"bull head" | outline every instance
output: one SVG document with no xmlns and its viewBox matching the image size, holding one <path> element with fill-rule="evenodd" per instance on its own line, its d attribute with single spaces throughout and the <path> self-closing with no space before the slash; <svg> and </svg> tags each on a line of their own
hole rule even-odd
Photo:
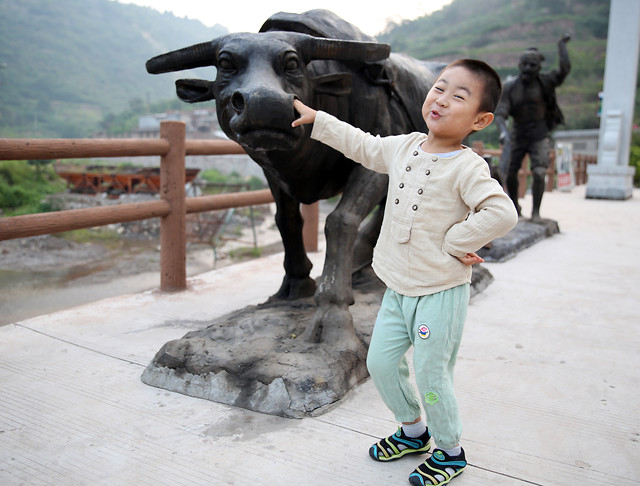
<svg viewBox="0 0 640 486">
<path fill-rule="evenodd" d="M 333 60 L 351 63 L 359 63 L 376 62 L 386 59 L 390 53 L 390 45 L 378 43 L 318 38 L 304 34 L 288 32 L 277 32 L 277 34 L 261 33 L 260 36 L 270 36 L 280 41 L 284 40 L 290 43 L 297 51 L 305 64 L 314 60 Z M 147 71 L 152 74 L 159 74 L 210 66 L 218 67 L 218 55 L 220 46 L 228 36 L 222 36 L 212 41 L 195 45 L 167 53 L 150 59 L 146 64 Z M 202 80 L 189 79 L 176 81 L 178 96 L 185 101 L 192 102 L 198 102 L 207 101 L 215 98 L 213 82 Z M 239 37 L 243 34 L 232 34 Z"/>
<path fill-rule="evenodd" d="M 355 41 L 327 39 L 291 32 L 279 32 L 275 33 L 263 33 L 259 35 L 270 36 L 279 39 L 286 39 L 291 45 L 295 46 L 306 62 L 313 60 L 335 60 L 347 62 L 374 62 L 386 59 L 390 53 L 390 46 L 385 44 Z M 222 36 L 211 41 L 195 45 L 157 56 L 147 61 L 146 66 L 149 73 L 157 74 L 217 65 L 218 48 L 221 42 L 226 36 Z"/>
<path fill-rule="evenodd" d="M 293 150 L 301 144 L 308 129 L 292 129 L 290 125 L 295 115 L 293 108 L 294 96 L 306 101 L 313 92 L 341 96 L 350 94 L 352 81 L 350 72 L 328 72 L 314 78 L 305 68 L 311 61 L 329 60 L 362 65 L 386 59 L 390 53 L 389 45 L 368 42 L 328 39 L 294 32 L 274 32 L 229 34 L 207 42 L 164 54 L 147 61 L 148 73 L 156 74 L 215 65 L 217 69 L 216 81 L 181 79 L 176 82 L 178 96 L 184 101 L 193 103 L 216 99 L 218 117 L 221 127 L 230 138 L 240 143 L 247 151 Z"/>
</svg>

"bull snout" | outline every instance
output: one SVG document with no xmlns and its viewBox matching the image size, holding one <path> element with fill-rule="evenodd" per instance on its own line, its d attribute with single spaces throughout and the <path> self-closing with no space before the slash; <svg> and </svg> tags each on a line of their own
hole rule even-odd
<svg viewBox="0 0 640 486">
<path fill-rule="evenodd" d="M 274 92 L 263 85 L 250 90 L 237 90 L 231 95 L 230 105 L 235 114 L 235 121 L 232 120 L 242 132 L 253 129 L 265 129 L 288 130 L 295 114 L 293 106 L 294 94 Z"/>
<path fill-rule="evenodd" d="M 249 89 L 238 89 L 233 92 L 228 101 L 230 110 L 229 125 L 239 143 L 254 150 L 291 149 L 298 141 L 300 136 L 299 132 L 292 129 L 291 124 L 295 117 L 295 111 L 293 107 L 294 94 L 274 90 L 264 86 L 259 86 Z"/>
</svg>

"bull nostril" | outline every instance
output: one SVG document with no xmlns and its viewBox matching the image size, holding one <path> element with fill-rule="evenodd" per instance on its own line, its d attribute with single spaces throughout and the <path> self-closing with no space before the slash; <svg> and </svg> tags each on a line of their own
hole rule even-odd
<svg viewBox="0 0 640 486">
<path fill-rule="evenodd" d="M 244 97 L 239 93 L 237 92 L 232 95 L 231 100 L 231 105 L 235 112 L 239 114 L 243 112 L 245 108 L 245 102 Z"/>
</svg>

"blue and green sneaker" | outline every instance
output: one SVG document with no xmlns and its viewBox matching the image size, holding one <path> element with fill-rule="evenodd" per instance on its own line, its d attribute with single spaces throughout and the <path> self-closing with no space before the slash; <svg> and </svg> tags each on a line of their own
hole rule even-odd
<svg viewBox="0 0 640 486">
<path fill-rule="evenodd" d="M 455 477 L 463 472 L 467 464 L 463 448 L 458 456 L 450 456 L 445 452 L 439 449 L 435 449 L 431 456 L 422 464 L 417 467 L 409 477 L 409 482 L 415 486 L 430 486 L 447 484 Z"/>
<path fill-rule="evenodd" d="M 369 454 L 375 461 L 389 461 L 398 459 L 409 454 L 421 454 L 426 453 L 431 449 L 430 437 L 428 428 L 422 436 L 415 438 L 406 437 L 401 426 L 396 433 L 386 438 L 382 439 L 378 442 L 370 447 Z"/>
</svg>

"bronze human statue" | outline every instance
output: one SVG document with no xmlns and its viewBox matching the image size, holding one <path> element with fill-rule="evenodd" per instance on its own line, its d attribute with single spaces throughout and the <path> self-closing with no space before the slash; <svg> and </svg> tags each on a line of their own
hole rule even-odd
<svg viewBox="0 0 640 486">
<path fill-rule="evenodd" d="M 541 66 L 544 56 L 535 48 L 529 48 L 522 53 L 519 64 L 519 75 L 505 82 L 501 100 L 495 114 L 495 119 L 500 132 L 500 138 L 507 164 L 506 171 L 506 181 L 507 191 L 515 206 L 520 217 L 521 208 L 518 202 L 518 171 L 525 155 L 529 153 L 532 176 L 532 195 L 533 199 L 532 222 L 541 222 L 540 207 L 545 187 L 545 177 L 549 164 L 549 154 L 552 148 L 550 134 L 556 126 L 564 122 L 563 115 L 556 101 L 555 88 L 563 83 L 570 70 L 570 64 L 567 47 L 570 38 L 570 34 L 565 34 L 558 42 L 559 68 L 546 73 L 541 73 Z M 510 115 L 513 119 L 512 128 L 508 131 L 506 121 Z"/>
</svg>

